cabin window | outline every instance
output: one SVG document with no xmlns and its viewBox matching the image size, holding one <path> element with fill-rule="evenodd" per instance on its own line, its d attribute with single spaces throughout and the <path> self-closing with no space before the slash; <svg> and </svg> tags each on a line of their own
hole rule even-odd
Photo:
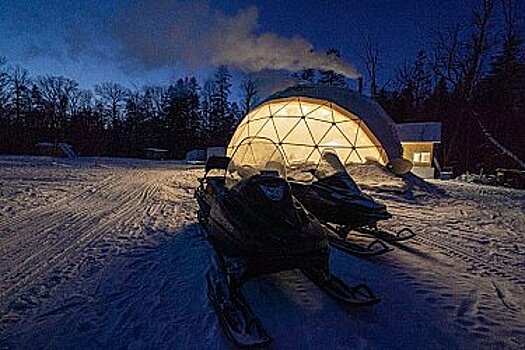
<svg viewBox="0 0 525 350">
<path fill-rule="evenodd" d="M 430 164 L 430 152 L 414 152 L 412 162 L 415 163 L 423 163 Z"/>
</svg>

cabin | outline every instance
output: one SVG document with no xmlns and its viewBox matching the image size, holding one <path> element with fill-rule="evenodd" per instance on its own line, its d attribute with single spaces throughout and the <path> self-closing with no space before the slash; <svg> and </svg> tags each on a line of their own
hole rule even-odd
<svg viewBox="0 0 525 350">
<path fill-rule="evenodd" d="M 436 152 L 436 148 L 441 142 L 442 123 L 438 122 L 423 122 L 419 123 L 404 123 L 396 125 L 403 150 L 403 158 L 410 160 L 413 164 L 412 172 L 422 178 L 434 178 L 436 175 L 436 167 L 439 171 L 439 165 L 435 157 Z"/>
<path fill-rule="evenodd" d="M 144 158 L 148 159 L 157 160 L 162 160 L 166 159 L 168 151 L 169 150 L 164 149 L 154 148 L 146 148 L 143 150 L 143 154 Z"/>
</svg>

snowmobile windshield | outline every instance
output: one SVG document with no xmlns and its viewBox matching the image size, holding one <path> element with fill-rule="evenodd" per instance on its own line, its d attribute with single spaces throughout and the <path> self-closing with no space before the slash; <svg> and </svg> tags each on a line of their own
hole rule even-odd
<svg viewBox="0 0 525 350">
<path fill-rule="evenodd" d="M 316 180 L 327 184 L 333 187 L 349 190 L 354 193 L 359 193 L 361 192 L 358 186 L 350 176 L 345 167 L 340 160 L 336 152 L 333 150 L 328 149 L 323 152 L 320 161 L 313 174 Z"/>
<path fill-rule="evenodd" d="M 286 178 L 286 170 L 284 158 L 279 148 L 275 143 L 268 139 L 262 138 L 246 138 L 238 145 L 233 154 L 227 170 L 226 179 L 226 187 L 230 188 L 238 182 L 244 179 L 257 175 L 262 175 Z"/>
<path fill-rule="evenodd" d="M 361 191 L 357 185 L 348 173 L 346 168 L 340 160 L 335 150 L 331 149 L 326 149 L 322 154 L 317 164 L 306 163 L 287 168 L 288 179 L 294 182 L 303 183 L 305 184 L 320 183 L 333 187 L 340 188 L 353 193 L 360 193 Z"/>
<path fill-rule="evenodd" d="M 330 177 L 336 174 L 346 173 L 346 170 L 344 166 L 341 162 L 334 150 L 327 150 L 323 152 L 323 153 L 314 173 L 315 178 L 321 180 L 325 178 Z"/>
</svg>

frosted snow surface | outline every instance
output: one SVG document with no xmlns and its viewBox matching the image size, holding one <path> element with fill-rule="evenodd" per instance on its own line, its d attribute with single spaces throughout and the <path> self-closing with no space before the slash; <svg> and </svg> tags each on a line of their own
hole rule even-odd
<svg viewBox="0 0 525 350">
<path fill-rule="evenodd" d="M 205 293 L 205 274 L 212 261 L 214 253 L 196 219 L 196 204 L 193 193 L 202 170 L 190 169 L 173 162 L 78 158 L 74 160 L 24 157 L 0 157 L 0 349 L 114 348 L 119 349 L 230 349 Z M 332 251 L 331 264 L 334 273 L 350 283 L 366 282 L 383 301 L 372 308 L 352 309 L 341 305 L 331 299 L 295 270 L 250 280 L 242 289 L 273 340 L 272 348 L 280 349 L 397 349 L 467 349 L 490 348 L 521 349 L 525 348 L 525 191 L 521 191 L 452 182 L 435 182 L 446 194 L 430 194 L 415 187 L 409 196 L 402 181 L 378 173 L 376 180 L 363 183 L 363 188 L 376 198 L 386 203 L 395 217 L 384 225 L 392 228 L 407 224 L 417 232 L 418 236 L 384 256 L 370 260 L 359 259 Z M 369 169 L 353 169 L 356 180 Z"/>
</svg>

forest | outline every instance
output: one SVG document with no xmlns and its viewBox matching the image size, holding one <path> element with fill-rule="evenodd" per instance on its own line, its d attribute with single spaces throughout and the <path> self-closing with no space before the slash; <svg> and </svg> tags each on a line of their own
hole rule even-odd
<svg viewBox="0 0 525 350">
<path fill-rule="evenodd" d="M 243 115 L 238 103 L 230 101 L 231 87 L 231 75 L 226 67 L 222 66 L 217 69 L 213 77 L 201 87 L 195 77 L 182 78 L 167 86 L 145 86 L 134 90 L 113 82 L 105 82 L 94 86 L 93 90 L 83 90 L 75 80 L 60 76 L 31 77 L 24 68 L 7 66 L 2 72 L 0 83 L 0 153 L 33 153 L 37 142 L 69 142 L 79 154 L 86 156 L 105 156 L 136 157 L 142 155 L 144 148 L 155 147 L 169 150 L 169 158 L 183 159 L 189 149 L 226 144 L 237 120 Z"/>
<path fill-rule="evenodd" d="M 515 2 L 483 0 L 472 12 L 470 22 L 459 24 L 433 34 L 426 46 L 413 57 L 408 57 L 403 66 L 394 68 L 395 74 L 385 81 L 379 81 L 380 71 L 387 69 L 387 57 L 383 57 L 380 44 L 370 36 L 364 36 L 359 50 L 366 70 L 364 79 L 367 93 L 380 104 L 396 122 L 438 121 L 443 123 L 443 138 L 437 157 L 442 166 L 449 167 L 458 174 L 468 171 L 492 171 L 498 167 L 525 168 L 525 59 L 522 33 L 519 28 Z M 0 153 L 15 154 L 32 154 L 38 142 L 69 142 L 81 156 L 140 157 L 144 148 L 153 147 L 167 149 L 170 158 L 181 159 L 191 149 L 226 145 L 238 122 L 256 102 L 267 96 L 260 96 L 259 81 L 247 74 L 237 86 L 232 86 L 233 67 L 219 66 L 211 77 L 203 82 L 192 76 L 180 78 L 167 85 L 130 88 L 115 82 L 104 82 L 83 90 L 75 80 L 61 76 L 33 76 L 21 66 L 0 57 Z M 336 72 L 309 69 L 290 74 L 293 81 L 348 87 L 349 80 Z M 336 48 L 330 48 L 326 55 L 342 55 Z M 236 99 L 231 91 L 240 91 L 242 96 Z"/>
</svg>

